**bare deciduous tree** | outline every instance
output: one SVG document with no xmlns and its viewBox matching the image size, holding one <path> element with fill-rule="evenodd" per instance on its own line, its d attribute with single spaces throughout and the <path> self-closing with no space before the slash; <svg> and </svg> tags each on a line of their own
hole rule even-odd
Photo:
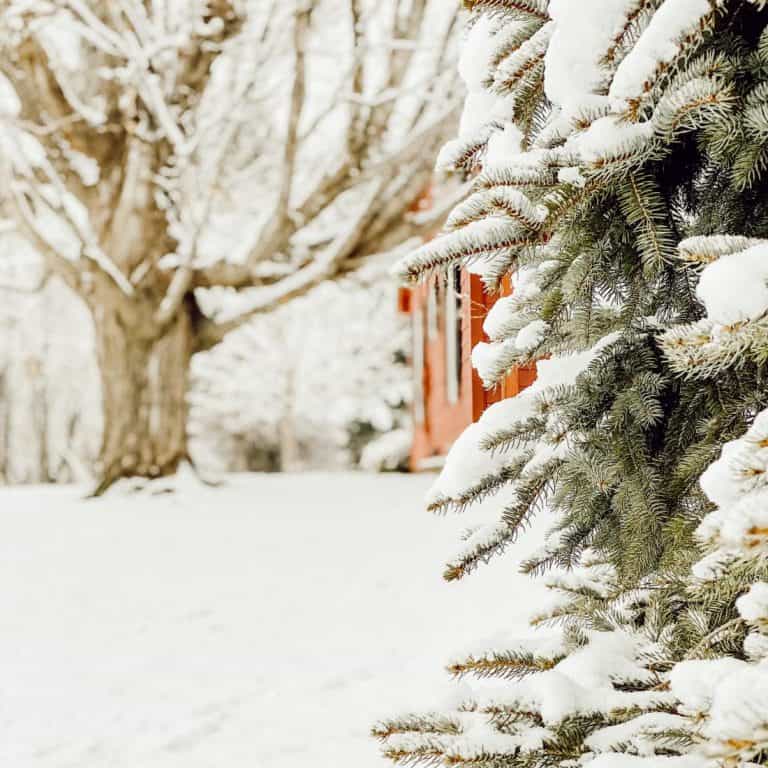
<svg viewBox="0 0 768 768">
<path fill-rule="evenodd" d="M 435 24 L 428 0 L 394 0 L 382 15 L 382 4 L 346 0 L 329 9 L 319 2 L 241 4 L 234 0 L 0 0 L 0 125 L 1 193 L 19 231 L 35 245 L 50 269 L 84 300 L 93 315 L 102 380 L 104 427 L 98 493 L 123 476 L 171 474 L 187 455 L 187 384 L 191 356 L 214 345 L 257 313 L 265 312 L 352 268 L 368 255 L 388 249 L 435 226 L 441 210 L 429 216 L 410 214 L 408 208 L 429 180 L 434 150 L 452 129 L 459 95 L 445 59 L 453 53 L 455 10 Z M 210 253 L 211 229 L 246 176 L 264 216 L 238 220 L 238 242 L 246 244 L 236 259 Z M 324 104 L 317 86 L 333 72 L 339 85 Z M 221 297 L 222 289 L 238 294 L 211 311 L 205 296 Z M 322 50 L 332 28 L 334 50 Z M 330 59 L 323 70 L 317 50 Z"/>
</svg>

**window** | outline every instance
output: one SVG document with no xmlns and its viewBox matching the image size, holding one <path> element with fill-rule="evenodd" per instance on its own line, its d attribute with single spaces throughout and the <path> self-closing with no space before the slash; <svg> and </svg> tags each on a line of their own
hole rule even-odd
<svg viewBox="0 0 768 768">
<path fill-rule="evenodd" d="M 429 280 L 427 287 L 427 333 L 428 339 L 431 343 L 436 339 L 438 332 L 438 300 L 439 280 L 434 278 Z"/>
<path fill-rule="evenodd" d="M 416 307 L 412 313 L 413 325 L 413 364 L 414 386 L 414 419 L 417 424 L 423 424 L 425 420 L 424 368 L 425 362 L 424 347 L 425 343 L 424 320 L 421 307 Z"/>
<path fill-rule="evenodd" d="M 461 295 L 461 275 L 459 267 L 448 270 L 446 286 L 445 319 L 446 363 L 446 391 L 448 402 L 452 404 L 458 402 L 462 369 L 461 344 L 462 340 Z"/>
</svg>

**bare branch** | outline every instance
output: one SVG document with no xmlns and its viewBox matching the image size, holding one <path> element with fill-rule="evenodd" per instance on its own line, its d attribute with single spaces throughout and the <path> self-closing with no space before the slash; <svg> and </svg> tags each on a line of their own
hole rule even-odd
<svg viewBox="0 0 768 768">
<path fill-rule="evenodd" d="M 447 195 L 428 210 L 420 212 L 410 212 L 404 215 L 398 215 L 385 219 L 383 225 L 376 228 L 372 227 L 365 240 L 361 242 L 355 256 L 362 261 L 370 255 L 386 252 L 409 240 L 416 238 L 422 239 L 433 235 L 441 229 L 451 211 L 457 203 L 466 198 L 469 184 L 458 185 Z M 409 185 L 408 190 L 410 193 L 418 183 Z M 411 194 L 410 201 L 414 200 Z"/>
<path fill-rule="evenodd" d="M 395 13 L 394 40 L 415 41 L 419 36 L 423 28 L 424 19 L 427 8 L 427 0 L 409 0 L 408 4 L 404 0 L 399 3 Z M 392 46 L 389 58 L 389 69 L 387 82 L 383 90 L 387 92 L 398 91 L 402 85 L 408 71 L 408 67 L 413 57 L 413 49 Z M 381 103 L 370 111 L 370 115 L 366 131 L 370 135 L 383 136 L 388 126 L 397 102 L 391 100 Z M 410 8 L 407 13 L 403 13 L 400 6 L 409 4 Z"/>
<path fill-rule="evenodd" d="M 25 179 L 31 189 L 18 188 L 26 229 L 39 247 L 54 252 L 36 215 L 44 204 L 55 210 L 79 238 L 85 259 L 71 265 L 70 281 L 77 282 L 84 271 L 107 275 L 137 307 L 131 317 L 143 316 L 142 333 L 162 333 L 188 305 L 192 291 L 220 287 L 254 291 L 251 304 L 237 316 L 199 324 L 205 337 L 200 346 L 209 345 L 254 315 L 268 311 L 343 273 L 367 255 L 427 232 L 443 217 L 442 209 L 429 219 L 406 215 L 410 204 L 430 181 L 432 148 L 450 131 L 458 115 L 458 101 L 437 99 L 448 80 L 418 77 L 412 66 L 417 55 L 446 57 L 454 27 L 433 34 L 425 28 L 428 0 L 399 0 L 389 29 L 384 30 L 385 49 L 371 53 L 367 34 L 377 17 L 367 17 L 363 0 L 348 0 L 345 22 L 351 25 L 352 57 L 344 55 L 343 66 L 349 68 L 330 104 L 306 127 L 312 72 L 308 67 L 311 40 L 323 20 L 312 20 L 312 3 L 295 0 L 283 14 L 283 4 L 273 3 L 274 18 L 261 18 L 239 41 L 231 38 L 244 27 L 232 0 L 210 0 L 196 23 L 177 22 L 166 0 L 118 0 L 105 4 L 76 0 L 58 0 L 46 23 L 74 23 L 88 66 L 105 75 L 90 80 L 56 64 L 56 54 L 36 35 L 34 23 L 24 32 L 23 53 L 3 62 L 24 107 L 15 128 L 37 136 L 47 155 L 46 180 L 37 166 Z M 252 181 L 241 174 L 244 157 L 247 165 L 278 171 L 270 196 L 273 213 L 240 264 L 223 261 L 199 267 L 229 190 L 249 188 Z M 263 139 L 253 140 L 243 128 L 257 104 L 246 97 L 260 81 L 263 57 L 275 62 L 275 44 L 281 61 L 293 61 L 287 100 L 275 109 L 271 90 L 262 102 L 276 113 L 264 122 L 272 127 L 272 153 L 265 161 L 259 157 Z M 348 113 L 337 156 L 316 156 L 317 176 L 299 169 L 299 153 L 315 151 L 306 138 L 337 108 Z M 224 49 L 230 58 L 219 71 L 232 80 L 232 91 L 222 95 L 211 65 Z M 97 183 L 79 178 L 77 151 L 98 164 Z M 64 203 L 60 211 L 47 192 L 40 201 L 36 183 L 54 185 Z M 409 130 L 397 109 L 402 100 L 409 104 L 407 115 L 418 130 Z M 388 68 L 382 79 L 366 69 L 384 59 Z M 382 82 L 377 92 L 365 92 L 372 81 Z M 343 233 L 326 222 L 344 222 Z M 239 60 L 239 50 L 248 50 L 248 59 Z"/>
<path fill-rule="evenodd" d="M 44 260 L 48 269 L 62 278 L 67 285 L 74 291 L 82 295 L 81 270 L 77 264 L 68 259 L 50 243 L 38 225 L 36 218 L 25 196 L 17 189 L 11 187 L 10 200 L 18 231 L 37 249 Z"/>
<path fill-rule="evenodd" d="M 321 283 L 344 272 L 344 262 L 352 254 L 365 228 L 375 213 L 376 201 L 382 185 L 378 185 L 369 190 L 369 198 L 360 215 L 354 219 L 347 232 L 343 234 L 320 256 L 306 266 L 287 277 L 271 288 L 264 289 L 258 293 L 248 308 L 235 316 L 219 321 L 211 320 L 204 322 L 201 326 L 198 338 L 198 351 L 203 351 L 211 348 L 222 341 L 230 333 L 240 327 L 255 316 L 267 313 L 303 295 Z"/>
<path fill-rule="evenodd" d="M 275 211 L 267 230 L 263 232 L 255 249 L 250 255 L 248 260 L 251 265 L 271 256 L 285 244 L 298 227 L 292 223 L 289 214 L 289 208 L 295 180 L 295 167 L 299 141 L 299 127 L 304 108 L 306 92 L 306 42 L 311 16 L 311 6 L 298 1 L 294 17 L 293 41 L 294 53 L 294 76 L 289 105 L 288 124 L 283 154 L 281 178 Z"/>
</svg>

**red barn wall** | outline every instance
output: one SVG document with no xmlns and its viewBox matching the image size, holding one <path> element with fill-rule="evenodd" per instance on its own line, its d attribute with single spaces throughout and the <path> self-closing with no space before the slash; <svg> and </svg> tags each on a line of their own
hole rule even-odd
<svg viewBox="0 0 768 768">
<path fill-rule="evenodd" d="M 411 455 L 411 467 L 415 470 L 427 468 L 439 458 L 445 456 L 453 443 L 467 426 L 478 419 L 489 405 L 503 398 L 513 396 L 532 384 L 536 377 L 535 365 L 513 369 L 501 385 L 491 390 L 486 390 L 471 363 L 471 352 L 476 343 L 486 339 L 483 329 L 484 318 L 499 296 L 485 294 L 480 278 L 463 270 L 461 274 L 461 305 L 459 309 L 461 333 L 460 354 L 461 364 L 458 397 L 454 403 L 450 401 L 447 383 L 447 359 L 446 296 L 438 303 L 437 326 L 430 334 L 428 305 L 430 291 L 435 291 L 439 279 L 434 276 L 405 294 L 401 292 L 399 302 L 401 310 L 409 312 L 415 322 L 421 322 L 423 327 L 423 367 L 421 373 L 421 389 L 424 394 L 423 420 L 418 419 L 418 406 L 414 410 L 414 436 Z M 506 279 L 499 297 L 511 293 L 511 284 Z M 414 332 L 414 338 L 418 339 L 420 333 Z"/>
</svg>

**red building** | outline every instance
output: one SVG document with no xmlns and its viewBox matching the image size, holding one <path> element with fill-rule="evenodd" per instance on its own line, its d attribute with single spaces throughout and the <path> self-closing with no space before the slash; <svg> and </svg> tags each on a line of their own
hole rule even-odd
<svg viewBox="0 0 768 768">
<path fill-rule="evenodd" d="M 514 396 L 532 383 L 536 376 L 535 365 L 513 369 L 502 384 L 492 390 L 486 390 L 471 363 L 471 352 L 475 344 L 486 339 L 483 330 L 485 317 L 497 298 L 485 294 L 480 277 L 454 267 L 446 274 L 435 276 L 417 287 L 400 289 L 399 309 L 411 316 L 413 332 L 413 350 L 412 359 L 415 382 L 413 413 L 414 421 L 414 435 L 411 453 L 411 468 L 416 471 L 438 466 L 456 439 L 467 426 L 478 419 L 489 405 L 503 398 Z M 509 295 L 511 288 L 507 280 L 501 295 Z"/>
</svg>

